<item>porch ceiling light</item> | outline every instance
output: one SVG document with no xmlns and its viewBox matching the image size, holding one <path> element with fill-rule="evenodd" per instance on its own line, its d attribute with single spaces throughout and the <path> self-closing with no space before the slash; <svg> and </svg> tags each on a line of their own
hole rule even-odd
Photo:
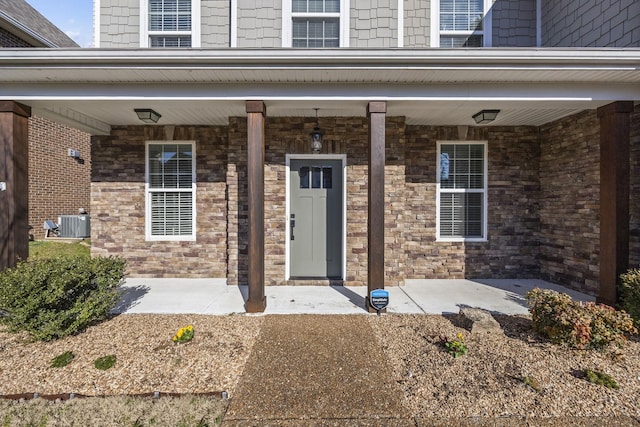
<svg viewBox="0 0 640 427">
<path fill-rule="evenodd" d="M 322 148 L 322 141 L 323 133 L 320 129 L 318 123 L 318 108 L 314 108 L 316 115 L 316 119 L 315 126 L 313 130 L 310 135 L 311 139 L 311 147 L 314 153 L 319 153 Z"/>
<path fill-rule="evenodd" d="M 161 115 L 152 109 L 134 109 L 135 112 L 140 120 L 145 123 L 157 123 L 161 116 Z"/>
<path fill-rule="evenodd" d="M 472 117 L 478 125 L 479 124 L 487 124 L 493 122 L 496 118 L 500 110 L 483 110 L 473 115 Z"/>
</svg>

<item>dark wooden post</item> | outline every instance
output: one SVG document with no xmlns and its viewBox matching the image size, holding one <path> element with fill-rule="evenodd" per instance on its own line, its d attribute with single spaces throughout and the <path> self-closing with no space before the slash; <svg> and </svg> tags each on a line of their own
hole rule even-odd
<svg viewBox="0 0 640 427">
<path fill-rule="evenodd" d="M 598 109 L 598 116 L 600 120 L 600 287 L 597 301 L 612 306 L 617 303 L 617 286 L 619 275 L 625 272 L 629 266 L 629 203 L 630 181 L 630 113 L 633 109 L 633 102 L 625 101 L 618 101 Z"/>
<path fill-rule="evenodd" d="M 372 290 L 384 288 L 385 269 L 384 256 L 384 245 L 385 179 L 384 171 L 385 167 L 385 134 L 386 102 L 369 102 L 367 112 L 369 123 L 369 136 L 368 193 L 368 289 L 366 300 L 367 311 L 376 312 L 369 304 L 369 295 Z"/>
<path fill-rule="evenodd" d="M 31 114 L 30 107 L 11 101 L 0 101 L 0 229 L 0 271 L 13 267 L 21 260 L 26 260 L 28 256 L 28 233 L 28 119 Z"/>
<path fill-rule="evenodd" d="M 248 146 L 247 155 L 248 203 L 248 297 L 245 308 L 248 313 L 264 312 L 266 306 L 264 272 L 264 151 L 266 107 L 262 101 L 246 101 L 247 121 L 247 142 Z"/>
</svg>

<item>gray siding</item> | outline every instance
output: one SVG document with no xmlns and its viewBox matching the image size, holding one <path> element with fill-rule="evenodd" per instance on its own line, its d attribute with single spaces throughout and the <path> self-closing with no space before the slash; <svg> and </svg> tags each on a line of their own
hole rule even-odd
<svg viewBox="0 0 640 427">
<path fill-rule="evenodd" d="M 531 47 L 536 46 L 536 0 L 497 0 L 492 7 L 492 47 Z"/>
<path fill-rule="evenodd" d="M 263 0 L 258 4 L 253 0 L 238 0 L 238 8 L 237 47 L 244 47 L 257 48 L 282 47 L 282 4 L 280 0 Z"/>
<path fill-rule="evenodd" d="M 350 47 L 357 48 L 376 48 L 397 47 L 398 43 L 398 19 L 397 0 L 351 0 L 350 19 Z"/>
<path fill-rule="evenodd" d="M 542 42 L 544 47 L 640 47 L 640 0 L 586 0 L 582 1 L 568 0 L 543 1 L 542 18 Z"/>
<path fill-rule="evenodd" d="M 203 0 L 201 3 L 201 47 L 206 48 L 221 48 L 230 46 L 230 4 L 229 0 Z"/>
<path fill-rule="evenodd" d="M 139 0 L 101 0 L 100 5 L 100 47 L 105 48 L 135 48 L 140 46 L 140 15 Z"/>
<path fill-rule="evenodd" d="M 430 46 L 430 20 L 431 12 L 429 0 L 404 0 L 404 47 L 410 48 L 413 47 L 421 48 Z"/>
</svg>

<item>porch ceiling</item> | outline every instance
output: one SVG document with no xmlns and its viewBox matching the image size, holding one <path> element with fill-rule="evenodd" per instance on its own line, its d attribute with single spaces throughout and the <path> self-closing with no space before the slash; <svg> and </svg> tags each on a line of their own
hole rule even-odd
<svg viewBox="0 0 640 427">
<path fill-rule="evenodd" d="M 35 113 L 96 134 L 109 133 L 110 125 L 139 125 L 133 108 L 152 108 L 162 114 L 159 124 L 226 124 L 229 116 L 244 116 L 246 99 L 263 99 L 269 116 L 312 116 L 317 107 L 321 116 L 363 116 L 369 100 L 388 101 L 388 114 L 406 116 L 408 124 L 443 125 L 474 125 L 471 116 L 482 109 L 500 109 L 501 113 L 492 125 L 539 125 L 585 109 L 592 109 L 617 100 L 640 100 L 640 49 L 585 49 L 365 50 L 256 50 L 232 49 L 216 51 L 204 50 L 4 49 L 0 51 L 0 98 L 22 102 L 33 107 Z"/>
</svg>

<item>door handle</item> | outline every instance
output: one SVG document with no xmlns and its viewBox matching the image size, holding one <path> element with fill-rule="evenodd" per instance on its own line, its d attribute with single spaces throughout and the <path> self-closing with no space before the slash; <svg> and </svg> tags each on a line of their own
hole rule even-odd
<svg viewBox="0 0 640 427">
<path fill-rule="evenodd" d="M 295 214 L 291 214 L 290 217 L 291 218 L 290 223 L 290 240 L 295 240 L 295 237 L 293 233 L 293 230 L 295 226 Z"/>
</svg>

